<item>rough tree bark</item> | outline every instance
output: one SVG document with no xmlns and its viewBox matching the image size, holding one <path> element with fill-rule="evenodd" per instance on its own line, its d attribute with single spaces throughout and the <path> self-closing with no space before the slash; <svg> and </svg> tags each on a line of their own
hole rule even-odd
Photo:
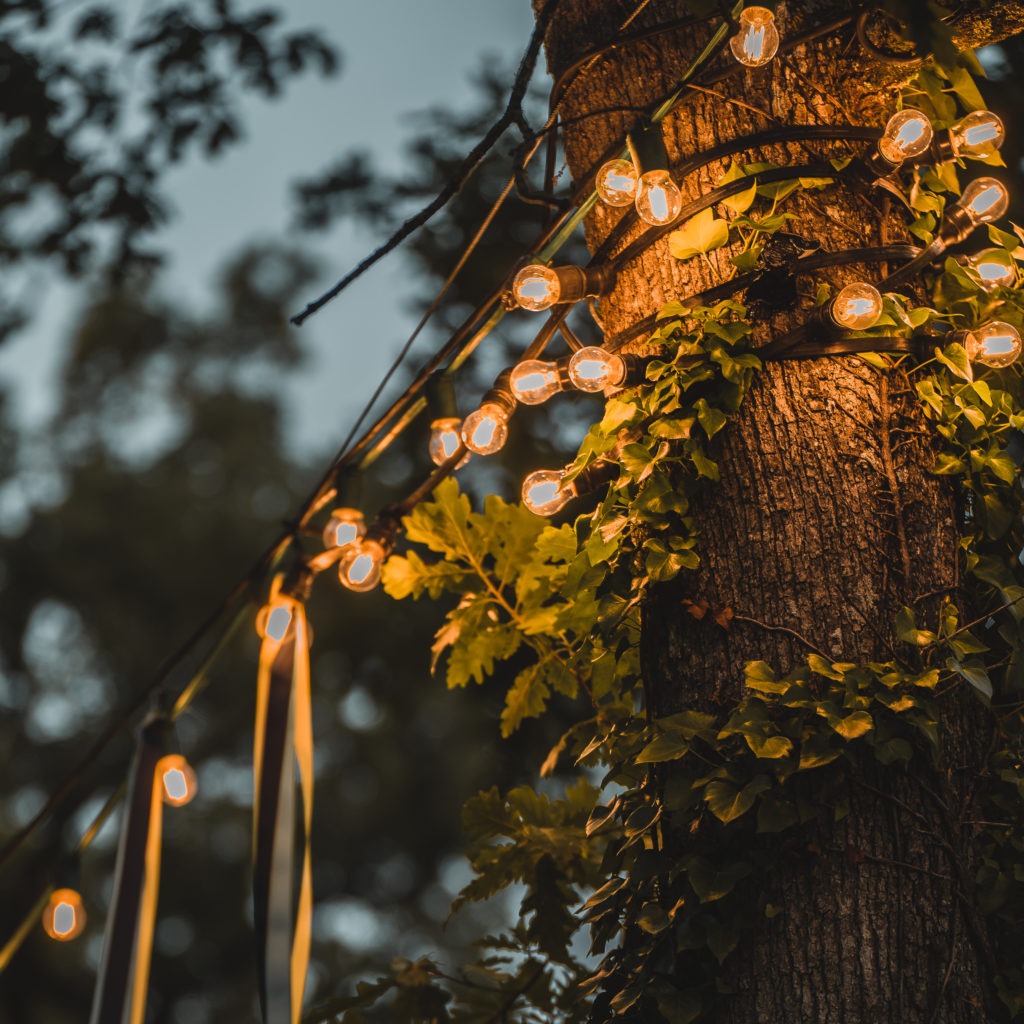
<svg viewBox="0 0 1024 1024">
<path fill-rule="evenodd" d="M 905 374 L 878 372 L 856 356 L 770 364 L 720 442 L 721 484 L 709 489 L 698 510 L 702 568 L 684 583 L 655 592 L 642 617 L 645 670 L 657 713 L 727 704 L 740 696 L 745 661 L 762 658 L 785 672 L 814 649 L 850 663 L 892 658 L 894 617 L 901 604 L 913 605 L 930 626 L 941 598 L 959 593 L 957 508 L 951 484 L 927 473 L 935 455 Z M 866 769 L 850 788 L 850 815 L 832 827 L 819 826 L 788 845 L 787 867 L 767 881 L 779 916 L 758 921 L 726 964 L 734 991 L 717 1019 L 730 1024 L 876 1024 L 883 1021 L 974 1024 L 995 1015 L 990 942 L 972 894 L 972 779 L 985 768 L 986 730 L 973 698 L 955 693 L 943 701 L 951 742 L 940 770 Z M 674 163 L 719 142 L 775 125 L 851 123 L 879 126 L 893 109 L 897 87 L 892 69 L 866 63 L 848 26 L 775 58 L 766 68 L 738 71 L 710 90 L 691 92 L 665 123 L 665 142 Z M 707 23 L 612 50 L 570 87 L 562 110 L 569 167 L 578 182 L 634 120 L 633 111 L 667 92 L 710 35 Z M 728 248 L 684 263 L 673 259 L 664 238 L 620 272 L 614 293 L 600 301 L 605 328 L 615 334 L 661 307 L 729 277 Z M 657 25 L 690 13 L 680 0 L 561 0 L 546 41 L 550 71 L 556 76 L 583 54 L 605 43 L 639 6 L 642 10 L 630 28 Z M 796 200 L 797 230 L 834 250 L 907 239 L 903 221 L 876 196 L 834 188 Z M 779 6 L 776 16 L 784 38 L 849 12 L 849 4 L 793 1 Z M 1004 5 L 962 22 L 964 37 L 978 43 L 1020 29 L 1022 5 Z M 842 144 L 814 144 L 747 152 L 740 159 L 801 163 L 843 152 Z M 730 607 L 736 614 L 728 630 L 685 613 L 685 596 Z M 598 247 L 622 214 L 600 205 L 587 221 L 588 245 Z M 687 200 L 706 191 L 728 166 L 720 162 L 680 182 Z M 805 297 L 802 312 L 783 313 L 756 328 L 760 343 L 802 321 L 810 304 Z M 882 276 L 876 264 L 818 272 L 833 285 Z"/>
</svg>

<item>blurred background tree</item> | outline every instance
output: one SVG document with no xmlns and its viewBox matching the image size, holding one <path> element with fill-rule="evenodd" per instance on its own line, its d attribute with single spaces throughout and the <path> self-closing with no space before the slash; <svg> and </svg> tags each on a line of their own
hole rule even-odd
<svg viewBox="0 0 1024 1024">
<path fill-rule="evenodd" d="M 14 835 L 75 765 L 104 724 L 151 676 L 157 664 L 244 572 L 310 486 L 318 460 L 297 463 L 283 445 L 281 384 L 302 360 L 301 341 L 286 320 L 308 294 L 319 270 L 300 248 L 256 245 L 234 257 L 221 276 L 219 308 L 207 316 L 190 315 L 162 283 L 154 243 L 168 210 L 162 183 L 167 168 L 195 149 L 213 156 L 241 132 L 238 97 L 248 89 L 272 96 L 309 63 L 330 72 L 336 58 L 318 35 L 283 32 L 273 12 L 239 13 L 226 2 L 161 5 L 129 39 L 113 4 L 70 10 L 38 0 L 0 7 L 0 55 L 8 77 L 0 101 L 0 261 L 0 328 L 10 335 L 32 314 L 18 299 L 18 275 L 41 262 L 89 282 L 92 295 L 67 343 L 58 411 L 44 432 L 24 437 L 1 406 L 0 480 L 7 510 L 0 580 L 0 757 L 5 779 L 0 805 L 0 843 Z M 532 775 L 558 730 L 550 720 L 497 749 L 502 684 L 485 693 L 447 693 L 428 676 L 430 642 L 442 612 L 425 605 L 395 609 L 382 594 L 348 595 L 324 582 L 311 609 L 318 793 L 314 829 L 316 915 L 311 998 L 318 999 L 393 957 L 428 953 L 455 965 L 482 922 L 463 916 L 442 933 L 450 900 L 464 880 L 458 814 L 463 799 L 486 785 L 508 786 Z M 149 1019 L 194 1024 L 251 1014 L 257 989 L 247 908 L 255 638 L 246 634 L 215 664 L 206 689 L 179 725 L 180 745 L 199 770 L 200 798 L 186 810 L 168 815 Z M 358 217 L 383 236 L 437 190 L 501 108 L 511 73 L 489 71 L 476 82 L 477 107 L 468 114 L 431 111 L 408 146 L 408 173 L 396 182 L 351 155 L 296 186 L 296 224 L 309 232 L 342 217 Z M 82 882 L 91 922 L 82 940 L 56 947 L 36 928 L 0 982 L 0 1024 L 84 1020 L 98 961 L 116 837 L 116 818 L 84 858 Z M 77 785 L 61 812 L 0 873 L 0 936 L 7 938 L 46 881 L 53 863 L 124 777 L 133 738 L 125 731 Z M 423 306 L 451 269 L 511 174 L 511 135 L 491 154 L 446 212 L 405 249 L 409 291 L 397 300 Z M 583 397 L 525 412 L 500 463 L 470 464 L 464 475 L 470 490 L 514 493 L 525 470 L 564 462 L 597 407 Z M 506 203 L 438 314 L 435 341 L 501 280 L 547 216 L 544 206 Z M 371 512 L 416 484 L 427 471 L 425 417 L 347 497 Z M 1019 178 L 1024 50 L 1019 42 L 992 51 L 990 102 L 1007 122 L 1009 171 Z M 460 393 L 464 411 L 507 359 L 497 344 L 477 360 Z M 504 348 L 522 350 L 522 327 L 502 326 Z M 132 89 L 121 88 L 115 67 L 134 60 Z M 575 325 L 585 339 L 593 329 L 583 317 Z"/>
</svg>

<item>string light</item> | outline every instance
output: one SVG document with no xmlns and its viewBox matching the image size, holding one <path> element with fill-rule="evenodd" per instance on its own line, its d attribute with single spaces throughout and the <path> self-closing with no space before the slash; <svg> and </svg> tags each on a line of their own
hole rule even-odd
<svg viewBox="0 0 1024 1024">
<path fill-rule="evenodd" d="M 347 507 L 334 509 L 323 531 L 323 543 L 326 548 L 341 548 L 353 543 L 365 534 L 366 528 L 363 513 L 358 509 Z"/>
<path fill-rule="evenodd" d="M 875 287 L 865 282 L 855 282 L 844 287 L 831 302 L 828 308 L 828 316 L 835 325 L 850 330 L 865 330 L 875 325 L 881 315 L 883 306 L 882 296 Z"/>
<path fill-rule="evenodd" d="M 933 128 L 930 120 L 923 112 L 910 108 L 896 112 L 888 121 L 883 133 L 877 144 L 878 151 L 892 164 L 898 166 L 908 159 L 922 155 L 930 148 L 933 138 Z"/>
<path fill-rule="evenodd" d="M 734 56 L 742 64 L 749 67 L 756 67 L 764 65 L 772 59 L 778 51 L 780 39 L 773 12 L 767 8 L 760 6 L 752 6 L 744 9 L 739 17 L 740 30 L 730 40 L 730 46 Z"/>
<path fill-rule="evenodd" d="M 1005 140 L 1005 130 L 1002 120 L 995 114 L 986 110 L 979 110 L 970 113 L 950 128 L 949 133 L 950 145 L 954 156 L 985 159 L 997 152 Z"/>
<path fill-rule="evenodd" d="M 467 417 L 462 426 L 462 440 L 469 450 L 478 454 L 487 455 L 497 452 L 505 445 L 508 435 L 508 427 L 509 411 L 496 402 L 485 402 L 474 412 Z"/>
<path fill-rule="evenodd" d="M 523 360 L 512 369 L 509 380 L 509 387 L 516 400 L 528 405 L 538 405 L 563 390 L 568 382 L 564 367 L 555 362 L 548 362 L 540 360 Z"/>
<path fill-rule="evenodd" d="M 518 272 L 513 280 L 512 292 L 516 301 L 521 308 L 533 311 L 544 311 L 559 301 L 561 294 L 561 285 L 555 270 L 543 265 L 529 265 Z"/>
<path fill-rule="evenodd" d="M 432 421 L 430 428 L 430 437 L 428 445 L 428 449 L 432 462 L 437 465 L 442 465 L 450 459 L 462 445 L 462 440 L 460 432 L 461 420 L 457 417 L 442 417 Z M 466 464 L 470 457 L 468 453 L 458 463 L 456 468 L 460 468 Z"/>
<path fill-rule="evenodd" d="M 87 920 L 81 896 L 74 888 L 61 888 L 55 890 L 51 895 L 42 916 L 42 925 L 48 936 L 57 941 L 70 941 L 82 933 Z"/>
<path fill-rule="evenodd" d="M 1015 362 L 1021 354 L 1022 342 L 1019 330 L 1004 321 L 992 321 L 977 329 L 966 332 L 963 343 L 969 359 L 973 362 L 978 362 L 993 368 L 1004 368 Z"/>
<path fill-rule="evenodd" d="M 1006 187 L 997 179 L 990 177 L 974 179 L 965 189 L 959 201 L 946 210 L 940 237 L 944 245 L 954 244 L 965 239 L 970 232 L 978 226 L 995 221 L 1004 215 L 1009 205 L 1009 196 Z"/>
<path fill-rule="evenodd" d="M 514 302 L 523 309 L 538 312 L 560 303 L 575 303 L 587 297 L 598 296 L 608 291 L 614 282 L 615 268 L 609 265 L 585 267 L 569 265 L 552 268 L 539 264 L 531 264 L 520 270 L 514 277 L 511 292 Z"/>
<path fill-rule="evenodd" d="M 589 346 L 576 351 L 569 361 L 568 376 L 573 386 L 579 390 L 592 393 L 603 392 L 606 388 L 619 386 L 625 381 L 627 369 L 625 360 L 616 353 L 612 353 L 598 346 Z"/>
<path fill-rule="evenodd" d="M 564 482 L 565 470 L 539 470 L 529 474 L 524 480 L 522 487 L 522 502 L 533 513 L 543 516 L 551 516 L 561 510 L 577 493 L 574 481 Z"/>
<path fill-rule="evenodd" d="M 357 592 L 366 592 L 377 586 L 380 580 L 384 561 L 388 558 L 392 544 L 390 536 L 382 530 L 376 529 L 370 531 L 361 539 L 347 548 L 338 563 L 338 573 L 340 581 L 347 589 Z"/>
<path fill-rule="evenodd" d="M 602 201 L 611 207 L 624 207 L 633 203 L 637 192 L 638 178 L 636 168 L 630 159 L 616 159 L 605 163 L 599 170 L 595 179 L 595 188 Z"/>
<path fill-rule="evenodd" d="M 167 754 L 157 762 L 156 770 L 161 776 L 163 801 L 171 806 L 183 806 L 193 799 L 197 790 L 196 775 L 188 762 L 181 754 Z"/>
<path fill-rule="evenodd" d="M 269 639 L 276 642 L 282 642 L 292 630 L 293 618 L 292 606 L 293 601 L 289 598 L 279 596 L 262 607 L 257 614 L 255 624 L 256 631 L 261 639 Z"/>
<path fill-rule="evenodd" d="M 679 215 L 683 205 L 683 197 L 679 188 L 672 180 L 668 170 L 655 169 L 640 176 L 635 202 L 636 211 L 643 221 L 653 226 L 661 226 L 669 224 Z"/>
<path fill-rule="evenodd" d="M 973 180 L 964 191 L 959 204 L 970 213 L 976 225 L 990 223 L 1000 218 L 1006 213 L 1009 203 L 1009 195 L 1004 185 L 995 178 L 987 177 Z"/>
<path fill-rule="evenodd" d="M 991 248 L 978 253 L 966 261 L 968 266 L 973 269 L 980 281 L 981 286 L 989 292 L 999 287 L 1012 287 L 1017 279 L 1017 268 L 1012 256 L 1005 249 Z"/>
<path fill-rule="evenodd" d="M 600 459 L 583 469 L 571 480 L 565 480 L 567 470 L 538 470 L 527 475 L 522 486 L 522 502 L 528 509 L 538 515 L 549 516 L 556 514 L 575 497 L 593 492 L 601 485 L 613 479 L 618 474 L 618 467 L 616 463 L 607 459 Z"/>
</svg>

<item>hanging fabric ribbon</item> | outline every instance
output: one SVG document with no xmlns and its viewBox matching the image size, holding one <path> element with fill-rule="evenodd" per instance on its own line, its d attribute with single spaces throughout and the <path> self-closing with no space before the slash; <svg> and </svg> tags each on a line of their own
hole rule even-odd
<svg viewBox="0 0 1024 1024">
<path fill-rule="evenodd" d="M 167 723 L 163 717 L 152 716 L 142 727 L 134 765 L 114 879 L 114 897 L 107 925 L 103 955 L 89 1024 L 143 1024 L 159 885 L 163 806 L 161 780 L 156 767 L 162 755 Z"/>
<path fill-rule="evenodd" d="M 259 663 L 254 751 L 254 824 L 253 859 L 254 919 L 257 940 L 261 1006 L 264 1024 L 299 1024 L 310 951 L 312 908 L 310 835 L 312 822 L 313 758 L 309 663 L 309 636 L 303 599 L 283 591 L 281 575 L 273 580 L 269 602 L 257 618 L 257 629 L 263 639 Z M 297 763 L 304 839 L 298 905 L 293 918 L 293 894 L 295 878 L 295 770 Z"/>
</svg>

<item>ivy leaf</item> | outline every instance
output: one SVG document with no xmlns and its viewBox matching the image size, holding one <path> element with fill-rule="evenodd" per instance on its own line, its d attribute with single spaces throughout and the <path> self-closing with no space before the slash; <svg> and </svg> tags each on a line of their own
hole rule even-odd
<svg viewBox="0 0 1024 1024">
<path fill-rule="evenodd" d="M 671 254 L 677 259 L 684 260 L 699 254 L 705 254 L 726 244 L 729 236 L 729 224 L 724 220 L 716 218 L 709 207 L 691 218 L 680 228 L 669 234 L 669 245 Z"/>
<path fill-rule="evenodd" d="M 756 661 L 745 664 L 745 683 L 748 688 L 759 692 L 779 694 L 785 693 L 789 688 L 789 683 L 785 681 L 780 681 L 769 665 L 763 661 Z"/>
<path fill-rule="evenodd" d="M 913 610 L 904 605 L 897 614 L 895 621 L 897 639 L 922 647 L 935 643 L 938 638 L 934 632 L 918 629 L 916 625 L 916 618 Z"/>
<path fill-rule="evenodd" d="M 722 200 L 722 204 L 737 214 L 745 213 L 753 203 L 756 197 L 757 187 L 756 178 L 747 189 L 733 196 Z"/>
<path fill-rule="evenodd" d="M 689 750 L 689 744 L 686 739 L 678 735 L 664 734 L 657 737 L 645 746 L 636 759 L 636 764 L 658 763 L 676 759 L 685 755 Z"/>
<path fill-rule="evenodd" d="M 753 734 L 746 734 L 745 738 L 749 747 L 756 757 L 766 759 L 778 759 L 788 756 L 792 751 L 793 746 L 791 741 L 783 736 L 773 736 L 769 737 Z"/>
<path fill-rule="evenodd" d="M 840 735 L 849 740 L 855 739 L 874 729 L 874 722 L 870 714 L 864 711 L 855 711 L 846 717 L 828 716 L 829 725 Z"/>
<path fill-rule="evenodd" d="M 726 415 L 720 410 L 709 405 L 705 398 L 700 398 L 695 404 L 698 420 L 709 439 L 725 426 L 727 419 Z"/>
<path fill-rule="evenodd" d="M 737 789 L 732 783 L 721 780 L 712 781 L 707 786 L 705 792 L 705 800 L 709 808 L 716 817 L 724 823 L 730 822 L 741 816 L 751 808 L 759 794 L 770 787 L 770 781 L 764 775 L 758 775 L 741 789 Z"/>
<path fill-rule="evenodd" d="M 658 934 L 671 924 L 671 919 L 666 911 L 658 903 L 648 902 L 641 910 L 636 919 L 636 923 L 641 929 L 650 934 Z"/>
<path fill-rule="evenodd" d="M 948 368 L 957 376 L 969 382 L 973 382 L 973 370 L 964 347 L 957 343 L 951 343 L 943 350 L 935 347 L 935 356 L 937 360 Z"/>
<path fill-rule="evenodd" d="M 967 681 L 970 685 L 988 701 L 993 697 L 993 686 L 984 665 L 974 660 L 967 662 L 960 661 L 951 657 L 947 662 L 947 667 L 954 671 Z"/>
</svg>

